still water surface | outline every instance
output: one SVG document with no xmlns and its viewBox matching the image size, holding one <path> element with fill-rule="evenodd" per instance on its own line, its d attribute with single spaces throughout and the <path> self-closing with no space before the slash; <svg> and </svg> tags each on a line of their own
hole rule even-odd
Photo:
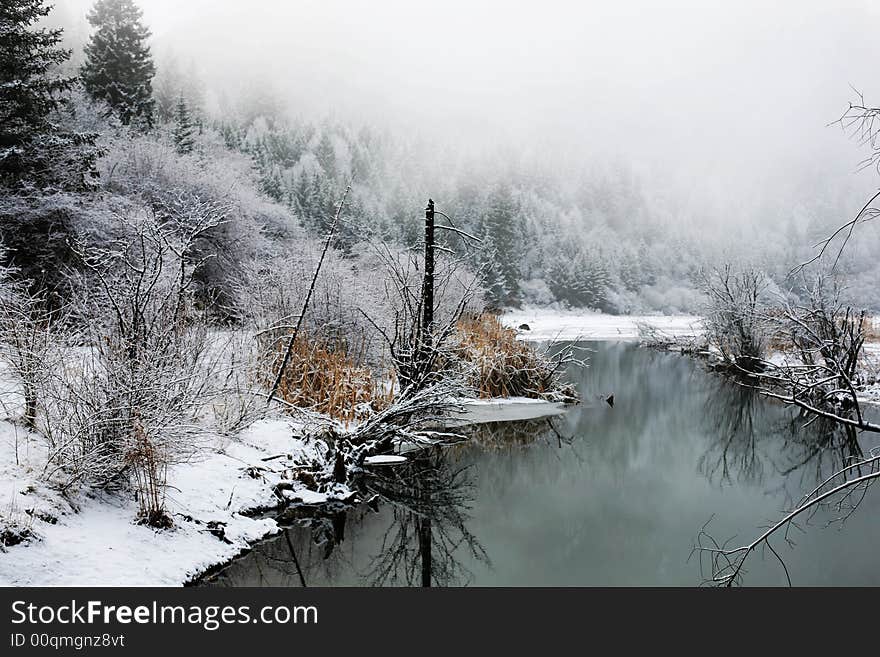
<svg viewBox="0 0 880 657">
<path fill-rule="evenodd" d="M 709 573 L 690 552 L 704 524 L 715 538 L 747 542 L 797 498 L 849 458 L 874 444 L 818 421 L 807 427 L 795 412 L 705 370 L 699 362 L 674 354 L 655 352 L 629 344 L 591 343 L 590 368 L 572 371 L 585 402 L 561 417 L 510 424 L 489 424 L 474 429 L 471 443 L 429 453 L 405 467 L 376 467 L 364 485 L 375 504 L 315 519 L 266 541 L 202 583 L 215 586 L 418 585 L 428 577 L 434 585 L 536 586 L 597 585 L 700 585 Z M 774 541 L 795 585 L 880 585 L 876 546 L 880 544 L 879 497 L 872 490 L 845 523 L 826 524 L 837 515 L 824 510 L 792 534 L 796 546 Z M 785 574 L 772 554 L 757 553 L 748 561 L 745 585 L 785 585 Z M 602 400 L 613 392 L 613 409 Z"/>
</svg>

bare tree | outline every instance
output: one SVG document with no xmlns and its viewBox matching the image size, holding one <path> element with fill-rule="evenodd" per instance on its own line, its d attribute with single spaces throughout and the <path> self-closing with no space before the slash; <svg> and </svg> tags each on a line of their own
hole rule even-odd
<svg viewBox="0 0 880 657">
<path fill-rule="evenodd" d="M 861 169 L 872 167 L 880 173 L 880 108 L 870 106 L 865 102 L 863 93 L 856 91 L 857 99 L 855 103 L 850 102 L 848 108 L 834 124 L 838 125 L 862 146 L 869 147 L 870 154 L 860 162 Z M 806 267 L 822 259 L 835 243 L 839 243 L 833 262 L 832 269 L 837 266 L 847 246 L 859 225 L 880 216 L 880 209 L 874 205 L 880 197 L 880 190 L 871 195 L 852 218 L 837 227 L 831 234 L 816 245 L 817 250 L 814 256 L 796 267 L 792 273 L 798 273 Z"/>
<path fill-rule="evenodd" d="M 854 311 L 840 302 L 839 289 L 829 289 L 824 276 L 819 275 L 808 294 L 806 304 L 785 304 L 774 321 L 788 343 L 794 345 L 798 359 L 794 362 L 761 362 L 760 372 L 751 371 L 748 385 L 764 396 L 798 408 L 813 417 L 806 424 L 818 419 L 838 425 L 849 431 L 880 433 L 880 425 L 866 420 L 859 398 L 860 381 L 857 368 L 865 338 L 865 313 Z M 797 521 L 812 514 L 820 507 L 831 507 L 843 520 L 855 510 L 868 488 L 880 475 L 880 447 L 864 455 L 860 449 L 853 452 L 842 465 L 802 498 L 778 520 L 752 541 L 732 548 L 718 543 L 704 527 L 699 535 L 695 549 L 701 555 L 701 564 L 711 570 L 710 582 L 729 586 L 740 582 L 747 558 L 761 547 L 769 550 L 785 568 L 784 562 L 770 542 L 779 533 L 788 541 L 789 531 Z"/>
<path fill-rule="evenodd" d="M 123 483 L 123 475 L 131 475 L 139 501 L 141 521 L 158 527 L 171 524 L 165 510 L 166 468 L 192 455 L 202 430 L 196 420 L 209 387 L 205 364 L 209 363 L 207 325 L 194 308 L 192 288 L 195 273 L 203 262 L 192 258 L 193 247 L 202 234 L 221 223 L 226 213 L 223 207 L 204 205 L 181 223 L 149 212 L 134 216 L 118 216 L 123 237 L 107 247 L 75 247 L 88 273 L 79 281 L 80 297 L 77 312 L 90 320 L 76 340 L 84 346 L 68 352 L 48 394 L 46 435 L 51 447 L 47 475 L 66 473 L 65 489 L 80 481 L 108 485 Z"/>
<path fill-rule="evenodd" d="M 759 369 L 766 354 L 768 334 L 765 311 L 764 293 L 767 287 L 766 277 L 758 270 L 751 268 L 735 271 L 728 263 L 722 269 L 704 273 L 704 289 L 708 299 L 705 321 L 707 337 L 711 345 L 716 347 L 724 360 L 729 366 L 749 372 Z"/>
<path fill-rule="evenodd" d="M 10 281 L 4 271 L 0 270 L 0 359 L 6 362 L 21 387 L 23 402 L 22 422 L 27 429 L 36 431 L 40 401 L 40 395 L 52 370 L 50 359 L 52 352 L 52 331 L 61 318 L 61 311 L 49 309 L 41 298 L 32 294 L 24 284 Z"/>
</svg>

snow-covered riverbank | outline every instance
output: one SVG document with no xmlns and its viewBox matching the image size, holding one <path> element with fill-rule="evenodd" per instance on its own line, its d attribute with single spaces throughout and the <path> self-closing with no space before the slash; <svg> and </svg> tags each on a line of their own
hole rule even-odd
<svg viewBox="0 0 880 657">
<path fill-rule="evenodd" d="M 355 493 L 339 483 L 330 493 L 316 493 L 289 475 L 297 466 L 324 460 L 328 445 L 316 438 L 307 438 L 304 424 L 287 418 L 273 418 L 257 422 L 234 438 L 216 437 L 214 445 L 189 462 L 170 469 L 167 508 L 174 521 L 173 529 L 157 530 L 135 522 L 139 506 L 129 493 L 92 492 L 63 495 L 46 483 L 42 472 L 48 457 L 43 439 L 8 421 L 0 421 L 0 520 L 24 532 L 24 540 L 0 553 L 0 585 L 27 586 L 176 586 L 186 583 L 212 567 L 227 562 L 256 542 L 281 530 L 273 518 L 252 516 L 254 510 L 276 508 L 280 501 L 275 492 L 277 484 L 284 481 L 286 503 L 322 504 L 331 499 L 352 500 Z M 461 401 L 467 411 L 461 419 L 471 423 L 528 419 L 565 412 L 563 405 L 521 398 Z"/>
<path fill-rule="evenodd" d="M 47 458 L 40 438 L 32 435 L 29 440 L 9 422 L 0 422 L 0 504 L 29 538 L 0 555 L 0 585 L 180 585 L 215 564 L 227 561 L 255 541 L 278 530 L 274 520 L 248 517 L 246 513 L 255 509 L 275 507 L 278 503 L 273 491 L 287 468 L 320 456 L 323 444 L 301 438 L 298 426 L 282 418 L 257 422 L 233 440 L 218 440 L 218 444 L 190 462 L 170 468 L 167 507 L 175 523 L 172 529 L 159 531 L 135 522 L 139 506 L 129 493 L 88 492 L 62 496 L 43 482 L 42 470 Z M 317 494 L 302 490 L 314 502 Z M 18 443 L 18 465 L 14 453 Z"/>
<path fill-rule="evenodd" d="M 537 307 L 506 311 L 501 318 L 503 325 L 517 329 L 519 339 L 532 342 L 581 340 L 586 341 L 634 341 L 640 338 L 639 327 L 644 325 L 656 330 L 659 337 L 675 340 L 683 340 L 701 335 L 703 331 L 702 318 L 694 315 L 610 315 L 596 312 L 545 310 Z M 864 344 L 864 371 L 869 379 L 879 382 L 865 386 L 859 397 L 860 401 L 875 407 L 880 407 L 880 340 Z M 769 357 L 769 361 L 781 364 L 791 358 L 780 352 L 774 352 Z M 875 335 L 880 327 L 880 317 L 871 317 Z"/>
<path fill-rule="evenodd" d="M 529 328 L 520 330 L 519 337 L 524 340 L 535 341 L 560 340 L 566 341 L 581 340 L 611 341 L 616 340 L 637 340 L 639 336 L 639 326 L 643 324 L 651 327 L 668 337 L 673 338 L 691 337 L 702 333 L 702 318 L 692 315 L 612 315 L 583 311 L 551 311 L 534 308 L 506 311 L 501 318 L 506 326 L 518 329 L 525 324 Z"/>
</svg>

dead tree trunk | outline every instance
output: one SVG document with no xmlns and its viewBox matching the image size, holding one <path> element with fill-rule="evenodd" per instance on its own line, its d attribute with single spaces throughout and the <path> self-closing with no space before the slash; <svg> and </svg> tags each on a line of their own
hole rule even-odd
<svg viewBox="0 0 880 657">
<path fill-rule="evenodd" d="M 432 329 L 434 321 L 434 280 L 435 268 L 434 249 L 435 243 L 434 204 L 433 200 L 429 198 L 425 213 L 425 239 L 424 272 L 422 295 L 422 302 L 423 310 L 421 343 L 423 363 L 429 359 L 432 342 Z"/>
</svg>

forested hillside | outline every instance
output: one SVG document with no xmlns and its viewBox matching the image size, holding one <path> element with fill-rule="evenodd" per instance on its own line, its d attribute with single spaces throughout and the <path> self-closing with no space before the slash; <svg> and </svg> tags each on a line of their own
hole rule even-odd
<svg viewBox="0 0 880 657">
<path fill-rule="evenodd" d="M 238 268 L 295 248 L 289 240 L 322 238 L 345 186 L 353 185 L 335 245 L 341 258 L 357 269 L 376 241 L 412 248 L 421 238 L 421 211 L 429 195 L 458 228 L 482 239 L 481 247 L 462 254 L 484 283 L 489 300 L 497 307 L 552 304 L 617 313 L 696 311 L 702 302 L 703 270 L 722 261 L 763 268 L 782 290 L 792 287 L 788 272 L 811 255 L 814 244 L 857 209 L 865 184 L 847 172 L 824 181 L 809 167 L 790 172 L 782 185 L 772 180 L 748 194 L 682 178 L 659 168 L 585 152 L 551 157 L 535 148 L 472 149 L 411 131 L 304 114 L 268 87 L 242 96 L 199 78 L 199 61 L 178 59 L 174 51 L 151 53 L 148 26 L 134 27 L 134 70 L 116 70 L 108 58 L 100 25 L 108 19 L 96 10 L 87 26 L 63 11 L 48 21 L 65 25 L 70 59 L 53 55 L 53 133 L 33 123 L 41 108 L 23 108 L 20 120 L 33 139 L 69 139 L 73 150 L 56 167 L 55 181 L 28 192 L 24 208 L 20 188 L 3 199 L 5 260 L 32 281 L 38 275 L 61 294 L 60 270 L 73 265 L 67 245 L 70 237 L 104 239 L 112 234 L 113 205 L 122 201 L 144 203 L 153 208 L 181 203 L 187 194 L 234 206 L 233 217 L 210 236 L 218 259 L 209 265 L 202 284 L 229 305 Z M 870 256 L 879 238 L 876 227 L 866 226 L 845 266 L 851 294 L 874 308 L 880 301 L 874 284 L 879 264 Z M 130 76 L 125 94 L 112 91 L 115 78 Z M 90 29 L 98 29 L 91 41 L 84 41 Z M 853 146 L 853 171 L 859 159 Z"/>
</svg>

